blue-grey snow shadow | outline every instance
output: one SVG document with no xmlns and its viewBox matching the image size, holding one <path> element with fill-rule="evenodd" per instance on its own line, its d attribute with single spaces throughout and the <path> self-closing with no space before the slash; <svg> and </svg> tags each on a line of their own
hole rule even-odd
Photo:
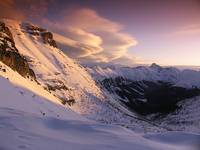
<svg viewBox="0 0 200 150">
<path fill-rule="evenodd" d="M 160 142 L 165 143 L 167 143 L 171 145 L 181 145 L 186 147 L 190 147 L 190 149 L 188 150 L 200 150 L 200 134 L 189 133 L 183 132 L 179 132 L 171 131 L 173 132 L 169 132 L 162 134 L 164 133 L 158 134 L 148 134 L 143 136 L 143 137 L 151 140 Z"/>
<path fill-rule="evenodd" d="M 87 125 L 85 122 L 73 120 L 62 120 L 54 118 L 48 117 L 49 118 L 45 118 L 44 121 L 44 125 L 48 128 L 56 130 L 73 130 L 74 128 L 86 131 L 90 131 L 94 130 L 90 125 L 89 126 L 87 122 Z"/>
<path fill-rule="evenodd" d="M 115 137 L 114 134 L 109 134 L 114 130 L 118 131 L 123 130 L 122 128 L 117 126 L 111 125 L 106 125 L 105 127 L 105 124 L 90 122 L 81 121 L 77 120 L 62 120 L 55 118 L 48 117 L 43 120 L 44 125 L 48 128 L 52 130 L 54 130 L 69 133 L 71 132 L 79 134 L 84 133 L 98 135 L 109 136 L 107 135 Z"/>
</svg>

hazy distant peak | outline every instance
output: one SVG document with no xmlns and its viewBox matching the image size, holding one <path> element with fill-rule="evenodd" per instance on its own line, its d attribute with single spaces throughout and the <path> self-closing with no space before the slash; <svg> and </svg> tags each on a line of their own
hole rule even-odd
<svg viewBox="0 0 200 150">
<path fill-rule="evenodd" d="M 155 69 L 162 69 L 162 67 L 155 63 L 152 63 L 150 66 L 150 68 Z"/>
</svg>

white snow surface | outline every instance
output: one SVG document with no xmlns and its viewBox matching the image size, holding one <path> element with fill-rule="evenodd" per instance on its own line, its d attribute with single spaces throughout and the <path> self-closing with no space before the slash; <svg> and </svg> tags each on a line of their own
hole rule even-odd
<svg viewBox="0 0 200 150">
<path fill-rule="evenodd" d="M 16 109 L 22 111 L 31 113 L 43 116 L 44 113 L 46 115 L 44 116 L 54 117 L 58 117 L 62 119 L 79 119 L 86 120 L 86 119 L 75 113 L 66 106 L 62 105 L 57 98 L 45 90 L 39 85 L 35 82 L 28 79 L 23 78 L 21 75 L 14 71 L 12 69 L 0 62 L 0 97 L 1 95 L 0 107 L 7 108 Z M 5 68 L 6 72 L 1 71 Z"/>
<path fill-rule="evenodd" d="M 97 123 L 88 122 L 77 120 L 62 120 L 57 118 L 49 117 L 43 117 L 35 115 L 36 114 L 27 113 L 13 109 L 5 108 L 0 108 L 0 135 L 3 135 L 0 141 L 0 150 L 17 150 L 21 149 L 44 150 L 46 149 L 51 150 L 59 149 L 57 150 L 84 150 L 82 149 L 91 150 L 132 150 L 130 149 L 139 150 L 198 150 L 199 146 L 200 135 L 196 134 L 184 133 L 176 132 L 172 132 L 165 134 L 154 134 L 140 135 L 133 132 L 124 128 L 113 125 L 105 125 Z"/>
</svg>

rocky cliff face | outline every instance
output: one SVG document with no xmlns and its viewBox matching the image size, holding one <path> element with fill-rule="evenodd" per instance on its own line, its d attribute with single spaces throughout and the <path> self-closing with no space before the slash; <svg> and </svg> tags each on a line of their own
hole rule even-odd
<svg viewBox="0 0 200 150">
<path fill-rule="evenodd" d="M 36 79 L 33 70 L 31 69 L 30 68 L 27 61 L 24 57 L 20 55 L 15 45 L 12 34 L 9 29 L 10 28 L 6 27 L 5 23 L 1 22 L 0 23 L 0 61 L 1 61 L 5 64 L 11 68 L 16 71 L 24 77 L 30 77 L 34 79 Z"/>
<path fill-rule="evenodd" d="M 54 39 L 53 40 L 53 35 L 52 33 L 47 31 L 47 30 L 34 25 L 30 23 L 24 23 L 20 26 L 22 26 L 22 29 L 26 30 L 28 33 L 34 36 L 39 36 L 37 37 L 41 36 L 42 39 L 44 44 L 48 44 L 53 47 L 57 48 L 57 45 Z"/>
<path fill-rule="evenodd" d="M 43 41 L 45 44 L 49 44 L 49 45 L 57 48 L 57 45 L 54 39 L 53 38 L 53 34 L 50 32 L 42 32 L 41 35 L 43 39 Z"/>
</svg>

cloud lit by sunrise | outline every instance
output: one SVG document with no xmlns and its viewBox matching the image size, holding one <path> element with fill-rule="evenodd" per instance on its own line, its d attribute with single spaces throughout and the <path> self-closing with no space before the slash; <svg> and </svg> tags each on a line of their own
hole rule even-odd
<svg viewBox="0 0 200 150">
<path fill-rule="evenodd" d="M 66 13 L 65 18 L 59 22 L 61 24 L 44 21 L 52 27 L 50 28 L 55 28 L 55 29 L 64 31 L 64 35 L 70 38 L 75 41 L 76 41 L 76 45 L 69 45 L 65 43 L 65 47 L 63 40 L 61 40 L 59 36 L 55 36 L 57 41 L 61 46 L 66 53 L 72 56 L 83 60 L 84 59 L 91 62 L 109 62 L 113 61 L 122 57 L 127 59 L 132 63 L 135 61 L 129 58 L 131 57 L 126 57 L 128 48 L 137 44 L 137 41 L 131 36 L 121 31 L 123 27 L 119 24 L 113 21 L 106 19 L 99 15 L 93 10 L 86 8 L 81 8 L 83 9 L 74 10 L 70 12 Z M 77 47 L 77 43 L 79 43 L 79 47 Z M 73 16 L 69 15 L 73 13 Z"/>
<path fill-rule="evenodd" d="M 200 24 L 191 24 L 193 25 L 188 25 L 180 28 L 176 31 L 172 34 L 174 35 L 179 36 L 185 36 L 196 35 L 200 35 Z"/>
</svg>

